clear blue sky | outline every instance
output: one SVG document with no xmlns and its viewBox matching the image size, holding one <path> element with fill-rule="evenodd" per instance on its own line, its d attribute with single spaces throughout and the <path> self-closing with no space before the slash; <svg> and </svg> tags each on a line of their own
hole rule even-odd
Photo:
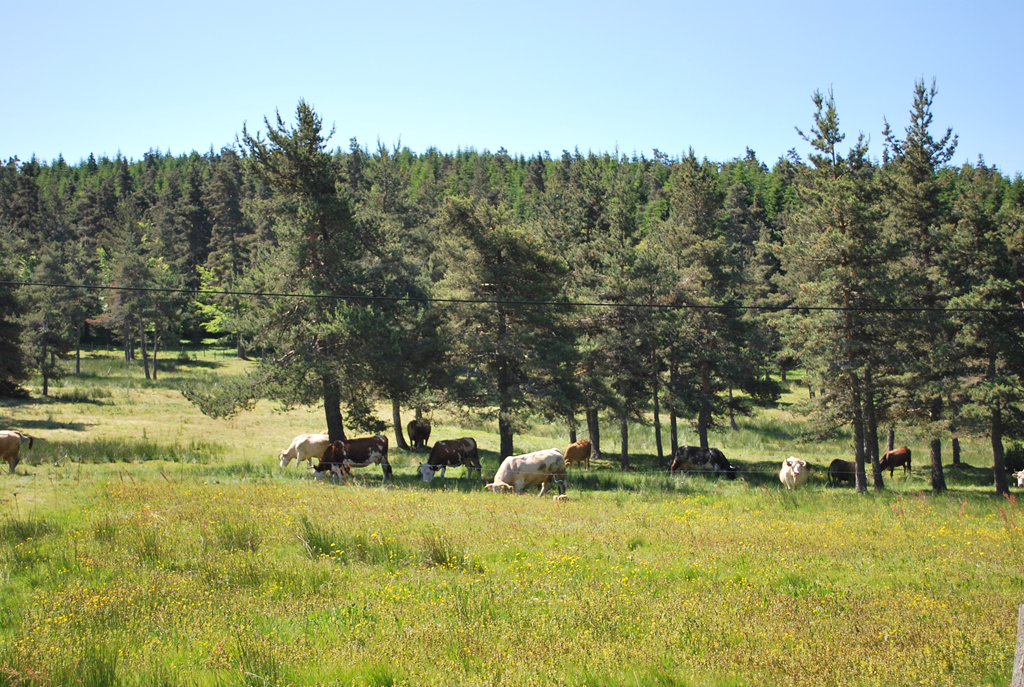
<svg viewBox="0 0 1024 687">
<path fill-rule="evenodd" d="M 1022 88 L 1024 1 L 908 2 L 901 0 L 850 2 L 579 2 L 526 0 L 518 3 L 456 2 L 229 2 L 185 0 L 173 3 L 0 0 L 5 51 L 0 77 L 0 157 L 80 160 L 90 153 L 139 157 L 152 147 L 179 153 L 231 144 L 246 122 L 254 130 L 278 109 L 290 119 L 299 98 L 306 98 L 337 132 L 333 143 L 346 147 L 352 135 L 365 144 L 402 142 L 418 153 L 433 145 L 443 151 L 470 147 L 527 154 L 568 149 L 651 154 L 654 147 L 675 156 L 692 147 L 698 155 L 721 161 L 742 155 L 748 146 L 769 164 L 790 148 L 808 151 L 793 129 L 810 127 L 813 90 L 833 88 L 848 143 L 861 131 L 871 137 L 871 155 L 881 157 L 883 116 L 901 131 L 907 122 L 915 78 L 938 79 L 934 134 L 951 125 L 961 138 L 955 163 L 983 157 L 1009 175 L 1024 170 L 1024 94 Z"/>
</svg>

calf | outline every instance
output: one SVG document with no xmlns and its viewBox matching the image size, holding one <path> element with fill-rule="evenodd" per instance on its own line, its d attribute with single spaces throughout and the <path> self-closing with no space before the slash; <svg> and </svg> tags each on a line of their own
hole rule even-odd
<svg viewBox="0 0 1024 687">
<path fill-rule="evenodd" d="M 410 442 L 413 450 L 424 449 L 431 433 L 431 424 L 429 420 L 424 419 L 414 420 L 408 422 L 407 429 Z"/>
<path fill-rule="evenodd" d="M 836 486 L 841 482 L 849 482 L 854 485 L 856 484 L 856 464 L 852 462 L 839 459 L 835 459 L 830 464 L 828 470 L 828 478 L 830 486 Z"/>
<path fill-rule="evenodd" d="M 499 466 L 492 483 L 485 485 L 485 488 L 493 492 L 507 493 L 513 491 L 518 494 L 522 493 L 527 487 L 540 485 L 540 497 L 546 493 L 549 483 L 554 482 L 558 487 L 560 497 L 566 493 L 566 469 L 563 455 L 556 449 L 552 448 L 527 454 L 506 457 Z"/>
<path fill-rule="evenodd" d="M 737 468 L 729 463 L 721 450 L 717 448 L 704 449 L 696 446 L 680 446 L 674 454 L 670 466 L 670 476 L 680 471 L 714 471 L 716 476 L 726 475 L 731 480 L 736 479 Z"/>
<path fill-rule="evenodd" d="M 895 467 L 903 465 L 905 474 L 911 470 L 911 450 L 905 446 L 885 452 L 879 461 L 880 472 L 886 469 L 890 469 L 890 477 L 892 477 Z"/>
<path fill-rule="evenodd" d="M 590 461 L 592 450 L 591 440 L 587 439 L 582 439 L 569 445 L 565 451 L 564 456 L 565 463 L 567 468 L 575 464 L 585 465 L 586 469 L 590 471 Z"/>
<path fill-rule="evenodd" d="M 808 466 L 807 461 L 792 456 L 784 460 L 780 472 L 780 481 L 786 486 L 787 490 L 793 490 L 807 482 L 808 476 Z"/>
<path fill-rule="evenodd" d="M 478 453 L 478 446 L 473 438 L 463 438 L 436 442 L 432 448 L 427 463 L 419 465 L 424 483 L 430 483 L 438 470 L 444 479 L 446 467 L 462 465 L 466 467 L 468 477 L 472 479 L 472 474 L 475 469 L 478 478 L 481 478 L 481 466 Z"/>
<path fill-rule="evenodd" d="M 33 437 L 15 430 L 2 430 L 0 433 L 0 454 L 9 465 L 9 472 L 13 473 L 20 460 L 20 450 L 21 446 L 24 441 L 28 441 L 28 449 L 31 449 L 33 445 Z"/>
<path fill-rule="evenodd" d="M 382 435 L 343 441 L 336 441 L 330 444 L 324 452 L 320 461 L 314 469 L 314 476 L 317 481 L 322 481 L 326 475 L 331 474 L 338 477 L 350 474 L 353 467 L 366 467 L 373 464 L 381 464 L 384 482 L 392 478 L 393 472 L 387 458 L 388 448 L 388 441 L 386 436 Z"/>
<path fill-rule="evenodd" d="M 285 467 L 294 459 L 297 465 L 305 460 L 311 468 L 313 458 L 321 459 L 330 442 L 327 432 L 319 434 L 301 434 L 294 438 L 288 449 L 279 453 L 280 466 Z"/>
</svg>

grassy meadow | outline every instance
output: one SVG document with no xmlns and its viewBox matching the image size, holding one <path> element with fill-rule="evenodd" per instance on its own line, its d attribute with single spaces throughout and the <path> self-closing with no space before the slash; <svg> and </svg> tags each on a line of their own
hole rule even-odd
<svg viewBox="0 0 1024 687">
<path fill-rule="evenodd" d="M 896 441 L 914 449 L 914 472 L 886 479 L 887 491 L 863 496 L 825 485 L 823 471 L 834 457 L 848 457 L 849 438 L 804 440 L 799 389 L 711 440 L 745 470 L 735 483 L 696 475 L 670 479 L 657 462 L 651 426 L 632 427 L 633 472 L 617 470 L 618 425 L 602 426 L 605 454 L 591 472 L 571 472 L 568 502 L 490 494 L 458 470 L 425 486 L 414 468 L 424 456 L 391 448 L 396 482 L 382 490 L 376 466 L 345 485 L 315 483 L 306 467 L 279 468 L 276 456 L 296 434 L 324 428 L 322 408 L 284 409 L 266 401 L 228 421 L 204 418 L 176 391 L 185 378 L 212 384 L 245 368 L 226 351 L 212 351 L 191 360 L 162 359 L 158 381 L 145 382 L 141 369 L 103 351 L 85 355 L 82 374 L 59 381 L 50 398 L 0 401 L 0 427 L 21 429 L 41 438 L 15 474 L 0 477 L 0 685 L 990 685 L 1008 685 L 1016 635 L 1017 605 L 1024 600 L 1024 508 L 1014 500 L 994 497 L 986 442 L 964 440 L 965 469 L 947 469 L 948 495 L 929 495 L 926 440 L 901 430 Z M 485 478 L 497 467 L 497 423 L 437 411 L 431 439 L 473 435 L 483 448 Z M 806 458 L 819 469 L 805 489 L 791 494 L 779 488 L 777 467 L 788 454 Z M 565 428 L 538 422 L 515 438 L 517 452 L 566 445 Z M 695 433 L 687 426 L 679 440 L 695 444 Z"/>
</svg>

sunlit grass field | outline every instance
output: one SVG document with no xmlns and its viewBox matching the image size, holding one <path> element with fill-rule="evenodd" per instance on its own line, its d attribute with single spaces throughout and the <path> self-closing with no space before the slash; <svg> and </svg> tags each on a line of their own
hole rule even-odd
<svg viewBox="0 0 1024 687">
<path fill-rule="evenodd" d="M 655 456 L 653 428 L 637 425 L 629 437 L 634 471 L 618 472 L 617 424 L 602 426 L 604 455 L 591 472 L 572 472 L 568 502 L 490 494 L 457 470 L 427 486 L 416 478 L 417 455 L 391 447 L 396 483 L 383 489 L 376 466 L 345 485 L 315 483 L 306 468 L 279 468 L 276 457 L 295 434 L 323 429 L 322 408 L 283 409 L 265 402 L 227 422 L 204 418 L 176 390 L 185 378 L 213 384 L 247 365 L 226 355 L 164 361 L 155 384 L 111 354 L 93 353 L 84 360 L 83 375 L 59 382 L 51 399 L 0 402 L 0 427 L 19 428 L 41 438 L 15 475 L 0 475 L 0 685 L 1004 685 L 1010 681 L 1018 603 L 1024 601 L 1024 513 L 1016 501 L 994 497 L 985 441 L 964 442 L 965 469 L 947 469 L 950 494 L 934 498 L 927 490 L 927 442 L 901 429 L 896 439 L 916 452 L 913 474 L 886 479 L 886 493 L 856 496 L 850 488 L 829 488 L 819 473 L 803 491 L 782 491 L 776 472 L 784 456 L 798 455 L 823 470 L 834 457 L 849 458 L 848 436 L 820 442 L 805 440 L 798 390 L 711 441 L 744 470 L 735 483 L 698 476 L 669 478 Z M 432 439 L 473 435 L 484 449 L 485 478 L 497 465 L 495 424 L 435 411 Z M 565 427 L 536 423 L 515 439 L 517 451 L 566 446 Z M 695 432 L 686 426 L 680 443 L 695 443 Z"/>
</svg>

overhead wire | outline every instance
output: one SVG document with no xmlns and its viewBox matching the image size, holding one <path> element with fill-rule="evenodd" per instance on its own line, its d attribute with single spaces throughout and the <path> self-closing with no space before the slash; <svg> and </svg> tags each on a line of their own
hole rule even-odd
<svg viewBox="0 0 1024 687">
<path fill-rule="evenodd" d="M 323 300 L 355 301 L 497 305 L 516 307 L 557 307 L 564 308 L 587 307 L 630 308 L 676 310 L 744 310 L 768 312 L 804 311 L 865 312 L 898 313 L 903 312 L 968 313 L 1018 314 L 1023 311 L 1015 306 L 995 308 L 963 307 L 881 306 L 847 306 L 767 305 L 671 303 L 540 300 L 505 300 L 501 299 L 400 296 L 389 296 L 357 294 L 239 291 L 215 289 L 192 289 L 181 287 L 153 287 L 0 280 L 0 286 L 23 287 L 46 287 L 103 291 L 122 291 L 142 293 L 177 293 L 198 296 L 231 296 L 273 298 L 303 298 Z"/>
</svg>

